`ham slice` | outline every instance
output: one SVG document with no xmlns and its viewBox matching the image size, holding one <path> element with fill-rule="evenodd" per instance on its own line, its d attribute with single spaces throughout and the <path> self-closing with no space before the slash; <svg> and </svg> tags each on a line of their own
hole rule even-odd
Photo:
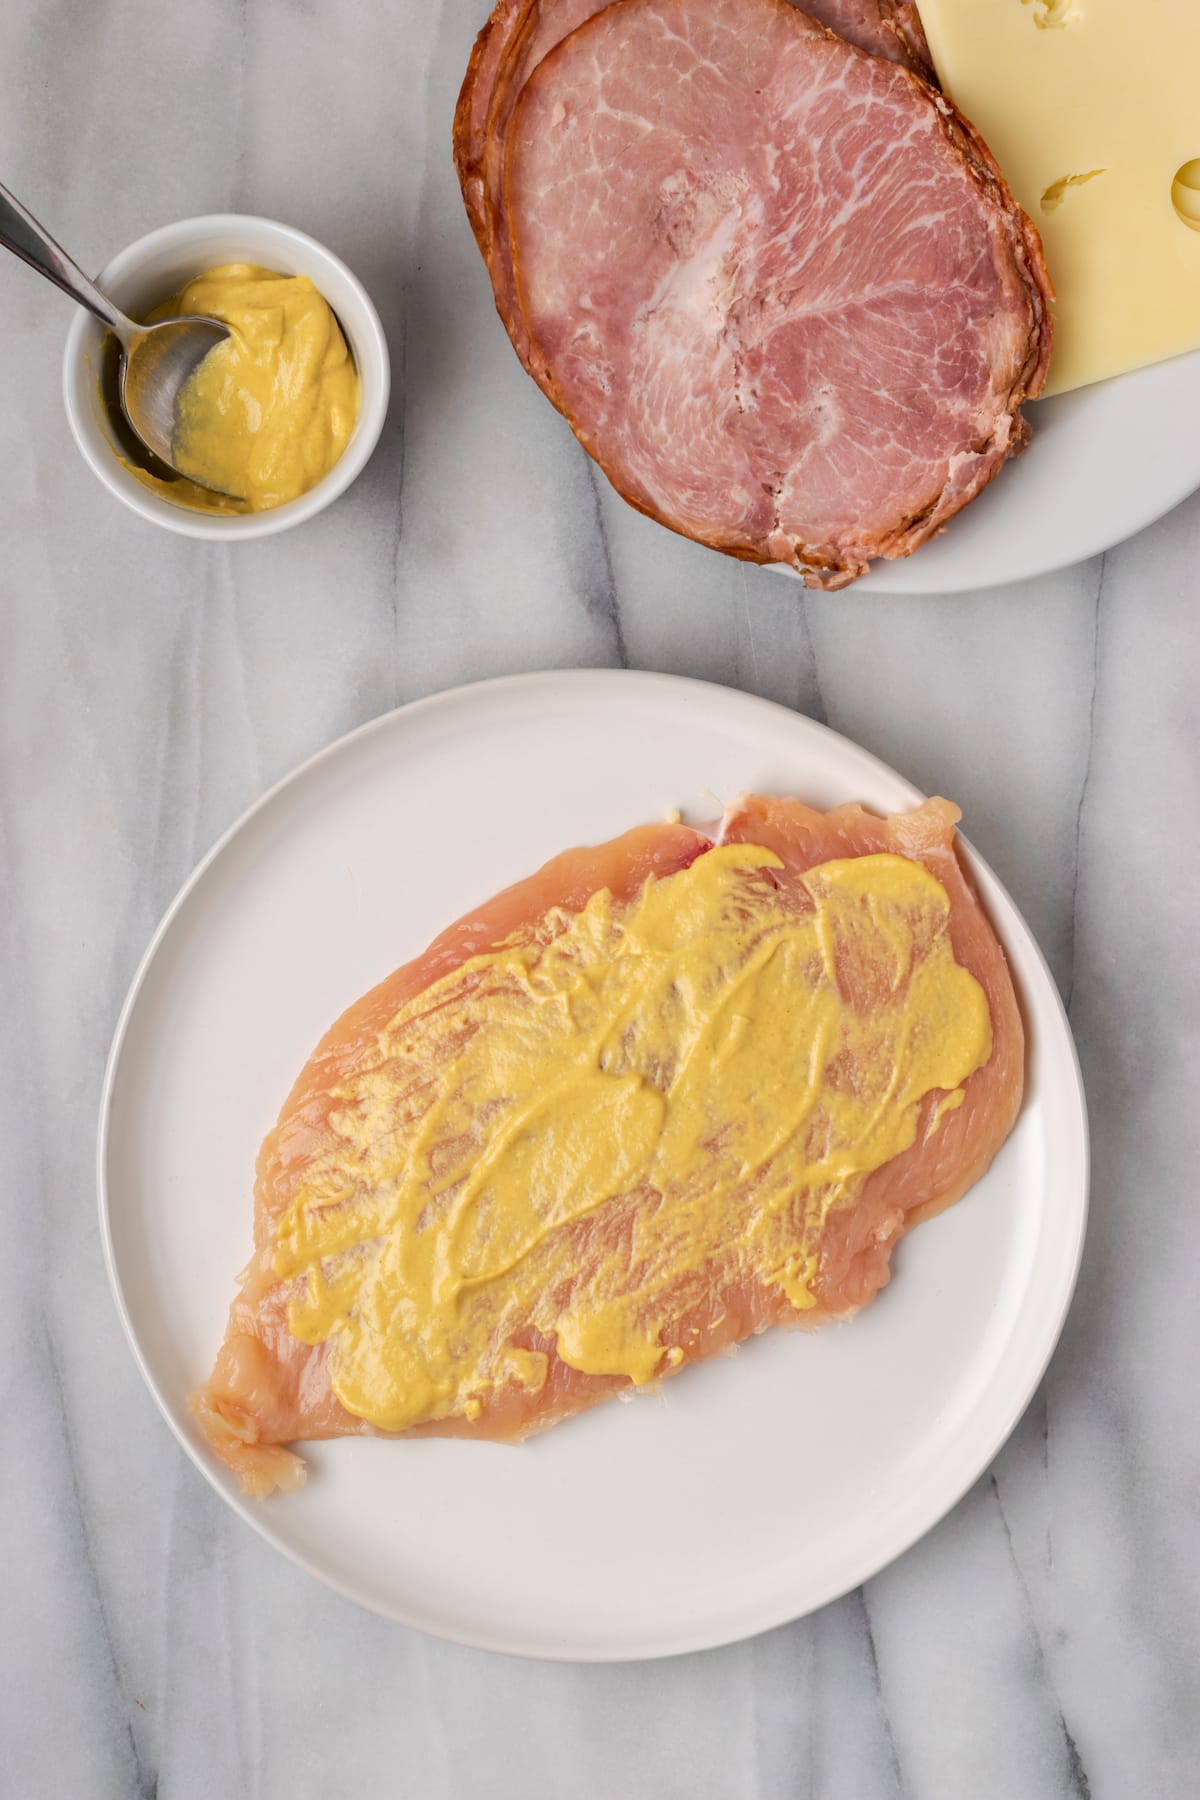
<svg viewBox="0 0 1200 1800">
<path fill-rule="evenodd" d="M 905 61 L 934 85 L 938 84 L 927 39 L 920 16 L 917 0 L 884 0 L 887 19 L 901 46 L 900 60 Z"/>
<path fill-rule="evenodd" d="M 531 73 L 560 42 L 609 4 L 612 0 L 500 0 L 476 41 L 460 93 L 454 124 L 454 155 L 468 215 L 492 279 L 498 311 L 523 362 L 529 367 L 527 340 L 516 299 L 508 231 L 503 212 L 503 173 L 508 127 L 516 101 Z M 867 51 L 904 63 L 932 82 L 935 78 L 919 18 L 910 0 L 812 0 L 802 9 L 824 26 Z"/>
<path fill-rule="evenodd" d="M 797 0 L 791 2 L 816 20 L 848 41 L 869 52 L 902 63 L 932 82 L 936 80 L 922 26 L 913 0 L 808 0 L 802 7 Z"/>
<path fill-rule="evenodd" d="M 304 1464 L 284 1446 L 296 1440 L 382 1434 L 341 1406 L 332 1389 L 327 1344 L 304 1344 L 289 1331 L 288 1306 L 297 1286 L 274 1271 L 278 1229 L 293 1199 L 336 1136 L 338 1112 L 359 1072 L 378 1068 L 381 1034 L 402 1008 L 441 978 L 520 931 L 534 933 L 554 908 L 577 914 L 601 888 L 619 905 L 632 900 L 648 880 L 667 881 L 712 848 L 709 838 L 680 824 L 636 830 L 606 845 L 567 853 L 470 914 L 347 1011 L 310 1057 L 261 1149 L 255 1186 L 254 1248 L 212 1376 L 191 1404 L 215 1451 L 253 1495 L 300 1484 Z M 1012 1127 L 1021 1101 L 1024 1055 L 1022 1025 L 1004 955 L 956 855 L 954 807 L 941 799 L 885 821 L 851 805 L 823 814 L 793 800 L 750 797 L 729 809 L 721 841 L 767 848 L 781 859 L 774 880 L 799 897 L 806 872 L 837 859 L 892 853 L 920 863 L 935 876 L 949 898 L 948 930 L 954 959 L 982 984 L 991 1018 L 991 1056 L 961 1085 L 961 1103 L 945 1116 L 936 1091 L 924 1095 L 912 1145 L 866 1175 L 851 1202 L 830 1212 L 822 1228 L 811 1309 L 798 1312 L 779 1287 L 751 1275 L 715 1287 L 707 1305 L 690 1304 L 669 1371 L 716 1355 L 772 1325 L 808 1325 L 854 1313 L 887 1283 L 893 1246 L 910 1226 L 958 1199 L 983 1173 Z M 473 1418 L 461 1414 L 424 1423 L 404 1435 L 438 1434 L 516 1440 L 587 1408 L 630 1385 L 623 1377 L 585 1373 L 558 1357 L 553 1336 L 524 1332 L 517 1341 L 546 1360 L 546 1380 L 533 1392 L 517 1384 L 499 1386 Z M 597 1210 L 580 1241 L 580 1266 L 603 1253 L 611 1219 Z"/>
<path fill-rule="evenodd" d="M 629 502 L 679 532 L 748 560 L 792 563 L 810 586 L 843 587 L 875 558 L 908 555 L 981 490 L 1029 435 L 1019 407 L 1043 385 L 1050 347 L 1049 290 L 1038 239 L 980 140 L 942 97 L 905 69 L 838 40 L 783 0 L 621 0 L 581 25 L 528 75 L 508 126 L 505 203 L 527 361 L 580 439 Z"/>
</svg>

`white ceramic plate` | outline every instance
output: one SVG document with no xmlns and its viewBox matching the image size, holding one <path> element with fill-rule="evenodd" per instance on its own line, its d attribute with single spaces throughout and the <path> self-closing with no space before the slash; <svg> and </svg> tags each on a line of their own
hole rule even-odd
<svg viewBox="0 0 1200 1800">
<path fill-rule="evenodd" d="M 916 790 L 869 755 L 809 719 L 733 691 L 666 676 L 577 671 L 488 682 L 405 707 L 334 744 L 268 795 L 214 849 L 168 912 L 135 980 L 118 1026 L 106 1082 L 99 1140 L 100 1214 L 116 1301 L 144 1376 L 179 1439 L 217 1491 L 269 1541 L 339 1591 L 392 1618 L 470 1644 L 537 1656 L 603 1660 L 668 1654 L 727 1642 L 802 1614 L 861 1582 L 921 1536 L 984 1470 L 1032 1396 L 1058 1336 L 1075 1280 L 1086 1215 L 1087 1143 L 1083 1096 L 1069 1029 L 1041 954 L 1005 892 L 976 858 L 972 864 L 1019 981 L 1031 1037 L 1028 1096 L 1017 1127 L 989 1174 L 963 1202 L 900 1245 L 892 1285 L 857 1321 L 813 1335 L 773 1333 L 628 1405 L 607 1405 L 519 1449 L 449 1441 L 350 1441 L 312 1448 L 307 1488 L 265 1503 L 245 1503 L 190 1421 L 185 1396 L 207 1376 L 251 1237 L 251 1183 L 256 1149 L 311 1047 L 344 1006 L 424 945 L 446 922 L 569 844 L 604 838 L 677 805 L 699 821 L 742 788 L 795 793 L 822 807 L 854 799 L 885 811 L 915 804 Z"/>
<path fill-rule="evenodd" d="M 1043 574 L 1098 554 L 1149 526 L 1200 486 L 1200 353 L 1194 353 L 1028 407 L 1034 437 L 1026 453 L 1004 467 L 993 484 L 935 539 L 904 560 L 878 563 L 857 587 L 885 593 L 944 593 L 1000 585 Z"/>
</svg>

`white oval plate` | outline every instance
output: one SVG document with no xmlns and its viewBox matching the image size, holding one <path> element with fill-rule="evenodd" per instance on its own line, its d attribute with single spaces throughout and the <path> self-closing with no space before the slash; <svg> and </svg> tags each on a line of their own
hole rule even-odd
<svg viewBox="0 0 1200 1800">
<path fill-rule="evenodd" d="M 904 560 L 876 563 L 856 587 L 891 594 L 934 594 L 995 586 L 1054 571 L 1103 552 L 1151 525 L 1200 486 L 1200 353 L 1194 353 L 1029 406 L 1027 410 L 1034 434 L 1028 450 L 1004 467 L 990 487 L 947 526 L 946 531 Z"/>
<path fill-rule="evenodd" d="M 630 1404 L 605 1406 L 519 1449 L 455 1441 L 349 1441 L 311 1448 L 308 1487 L 265 1503 L 245 1503 L 186 1412 L 186 1395 L 207 1377 L 250 1239 L 255 1151 L 303 1062 L 333 1017 L 459 914 L 568 845 L 601 839 L 679 806 L 699 821 L 743 788 L 798 794 L 821 808 L 854 799 L 886 812 L 917 803 L 916 790 L 865 752 L 805 717 L 739 693 L 674 677 L 595 671 L 518 677 L 460 689 L 400 709 L 336 743 L 267 795 L 215 847 L 169 910 L 137 974 L 118 1026 L 105 1084 L 98 1149 L 101 1223 L 116 1301 L 142 1372 L 174 1432 L 215 1489 L 267 1540 L 343 1594 L 394 1619 L 467 1644 L 544 1657 L 605 1660 L 671 1654 L 727 1642 L 804 1614 L 864 1580 L 929 1530 L 987 1466 L 1031 1398 L 1056 1342 L 1075 1282 L 1086 1216 L 1087 1142 L 1083 1094 L 1069 1029 L 1046 965 L 1012 902 L 979 859 L 970 860 L 1019 982 L 1031 1038 L 1027 1098 L 1017 1127 L 986 1178 L 960 1204 L 900 1245 L 891 1287 L 853 1323 L 813 1335 L 773 1333 Z"/>
</svg>

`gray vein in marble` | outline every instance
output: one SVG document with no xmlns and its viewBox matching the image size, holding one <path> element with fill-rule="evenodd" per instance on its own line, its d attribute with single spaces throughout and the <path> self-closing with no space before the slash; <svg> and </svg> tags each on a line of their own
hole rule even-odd
<svg viewBox="0 0 1200 1800">
<path fill-rule="evenodd" d="M 1068 1756 L 1068 1775 L 1071 1786 L 1070 1791 L 1081 1800 L 1092 1800 L 1092 1788 L 1077 1745 L 1064 1718 L 1062 1722 Z"/>
<path fill-rule="evenodd" d="M 802 678 L 801 689 L 796 698 L 797 707 L 822 724 L 829 724 L 821 680 L 820 667 L 812 630 L 810 609 L 814 602 L 809 592 L 802 592 L 799 601 L 799 613 L 802 638 L 806 653 L 804 660 L 805 669 L 810 675 L 806 683 Z"/>
<path fill-rule="evenodd" d="M 398 664 L 400 633 L 400 562 L 404 531 L 404 482 L 406 443 L 403 397 L 406 385 L 405 376 L 406 338 L 402 337 L 400 345 L 392 348 L 394 389 L 389 404 L 389 412 L 396 415 L 397 462 L 394 507 L 393 539 L 391 548 L 389 589 L 391 630 L 391 652 L 394 665 Z M 394 702 L 399 703 L 400 695 L 398 691 L 393 696 Z"/>
<path fill-rule="evenodd" d="M 907 1800 L 908 1791 L 893 1733 L 884 1692 L 870 1610 L 865 1588 L 848 1597 L 848 1605 L 858 1604 L 872 1683 L 881 1720 L 898 1800 Z"/>
<path fill-rule="evenodd" d="M 745 568 L 741 568 L 741 595 L 744 621 L 751 655 L 751 666 L 754 692 L 761 692 L 762 678 L 755 641 L 753 619 L 750 607 Z"/>
<path fill-rule="evenodd" d="M 107 1607 L 93 1550 L 87 1511 L 81 1489 L 71 1424 L 71 1415 L 64 1390 L 63 1378 L 50 1324 L 43 1313 L 39 1323 L 41 1344 L 57 1417 L 61 1421 L 62 1449 L 69 1491 L 68 1502 L 75 1526 L 70 1534 L 76 1538 L 81 1590 L 93 1607 L 99 1623 L 105 1669 L 105 1677 L 115 1699 L 114 1735 L 118 1736 L 123 1722 L 125 1742 L 116 1745 L 118 1759 L 130 1767 L 133 1784 L 129 1791 L 138 1800 L 156 1800 L 158 1782 L 143 1765 L 131 1723 Z"/>
<path fill-rule="evenodd" d="M 1080 854 L 1096 727 L 1096 702 L 1099 685 L 1103 597 L 1108 556 L 1100 555 L 1093 611 L 1091 684 L 1087 712 L 1086 753 L 1075 818 L 1072 885 L 1070 899 L 1070 932 L 1069 961 L 1063 993 L 1063 1003 L 1069 1015 L 1075 984 L 1075 941 L 1080 869 Z"/>
<path fill-rule="evenodd" d="M 231 211 L 253 211 L 247 201 L 248 173 L 247 114 L 247 88 L 251 46 L 251 0 L 234 0 L 237 49 L 236 72 L 237 96 L 234 108 L 236 123 L 230 184 L 233 195 Z"/>
<path fill-rule="evenodd" d="M 629 668 L 630 662 L 622 625 L 620 605 L 611 553 L 605 527 L 599 486 L 601 477 L 590 457 L 581 451 L 591 494 L 594 524 L 599 554 L 598 579 L 592 583 L 586 597 L 587 611 L 601 618 L 608 626 L 611 634 L 612 660 L 618 667 Z"/>
<path fill-rule="evenodd" d="M 398 668 L 400 637 L 400 566 L 405 527 L 404 483 L 407 443 L 405 399 L 408 390 L 407 365 L 409 345 L 406 315 L 411 291 L 411 281 L 406 276 L 402 279 L 400 293 L 402 308 L 399 326 L 389 336 L 389 356 L 391 367 L 391 392 L 389 397 L 388 424 L 394 434 L 396 460 L 389 590 L 391 625 L 391 645 L 393 665 Z M 421 198 L 418 208 L 418 230 L 427 213 L 429 202 L 426 186 L 422 183 Z M 398 690 L 393 693 L 393 702 L 398 704 L 402 696 Z"/>
<path fill-rule="evenodd" d="M 1004 1534 L 1015 1580 L 1022 1596 L 1028 1629 L 1034 1643 L 1039 1680 L 1045 1681 L 1056 1707 L 1067 1760 L 1071 1800 L 1091 1800 L 1091 1790 L 1078 1748 L 1049 1673 L 1045 1649 L 1031 1595 L 1018 1559 L 996 1476 L 993 1472 L 988 1479 L 990 1489 Z"/>
</svg>

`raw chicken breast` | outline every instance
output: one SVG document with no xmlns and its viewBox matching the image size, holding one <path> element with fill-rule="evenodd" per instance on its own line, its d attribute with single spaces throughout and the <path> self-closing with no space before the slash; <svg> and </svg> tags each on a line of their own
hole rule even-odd
<svg viewBox="0 0 1200 1800">
<path fill-rule="evenodd" d="M 255 1245 L 211 1378 L 191 1403 L 215 1450 L 252 1495 L 300 1484 L 305 1468 L 288 1443 L 347 1435 L 455 1435 L 518 1441 L 631 1386 L 629 1375 L 576 1367 L 586 1356 L 560 1356 L 553 1295 L 515 1288 L 506 1302 L 503 1276 L 487 1280 L 497 1293 L 494 1366 L 514 1370 L 469 1395 L 448 1389 L 400 1434 L 380 1429 L 342 1404 L 334 1390 L 336 1339 L 303 1342 L 291 1327 L 324 1279 L 288 1264 L 298 1195 L 328 1199 L 308 1216 L 324 1223 L 347 1205 L 371 1204 L 370 1193 L 320 1192 L 332 1145 L 352 1187 L 373 1144 L 346 1152 L 362 1096 L 400 1174 L 438 1095 L 460 1079 L 457 1062 L 429 1055 L 379 1100 L 381 1073 L 397 1066 L 398 1040 L 438 1031 L 454 1048 L 485 1043 L 496 994 L 487 987 L 488 957 L 505 946 L 521 944 L 536 987 L 540 964 L 589 910 L 602 910 L 615 944 L 639 905 L 744 847 L 754 851 L 746 898 L 807 922 L 826 870 L 852 871 L 862 857 L 921 866 L 944 891 L 946 959 L 990 1017 L 986 1051 L 952 1092 L 933 1086 L 912 1103 L 907 1145 L 862 1177 L 845 1178 L 820 1214 L 796 1214 L 796 1263 L 808 1271 L 802 1280 L 770 1275 L 739 1254 L 739 1234 L 753 1228 L 751 1178 L 722 1171 L 724 1239 L 704 1246 L 662 1301 L 648 1368 L 657 1377 L 719 1354 L 771 1325 L 810 1326 L 854 1313 L 887 1283 L 892 1247 L 909 1227 L 959 1198 L 987 1167 L 1017 1118 L 1023 1083 L 1023 1029 L 1005 958 L 955 851 L 956 808 L 939 799 L 885 821 L 853 805 L 823 814 L 792 800 L 747 797 L 729 809 L 717 840 L 676 823 L 639 829 L 597 848 L 570 851 L 466 916 L 342 1015 L 308 1061 L 260 1150 L 255 1188 Z M 647 1242 L 666 1216 L 662 1194 L 614 1177 L 546 1234 L 566 1245 L 572 1282 L 561 1286 L 564 1320 L 602 1261 L 608 1283 L 646 1284 Z M 861 913 L 870 956 L 844 937 L 835 950 L 844 1004 L 862 1020 L 887 1004 L 901 976 L 880 961 L 870 894 Z M 493 1153 L 489 1102 L 470 1145 L 425 1148 L 431 1170 L 457 1155 L 468 1177 Z M 495 1265 L 507 1222 L 482 1217 L 475 1234 Z M 820 1080 L 853 1088 L 857 1071 L 832 1057 Z M 753 1038 L 753 1012 L 732 1024 Z M 618 1131 L 611 1146 L 614 1163 L 625 1153 Z M 361 1233 L 345 1253 L 351 1260 L 364 1249 Z M 519 1272 L 523 1250 L 504 1252 Z M 443 1202 L 430 1187 L 429 1214 Z M 514 1030 L 511 991 L 505 1032 Z M 714 1138 L 714 1183 L 721 1158 Z"/>
</svg>

